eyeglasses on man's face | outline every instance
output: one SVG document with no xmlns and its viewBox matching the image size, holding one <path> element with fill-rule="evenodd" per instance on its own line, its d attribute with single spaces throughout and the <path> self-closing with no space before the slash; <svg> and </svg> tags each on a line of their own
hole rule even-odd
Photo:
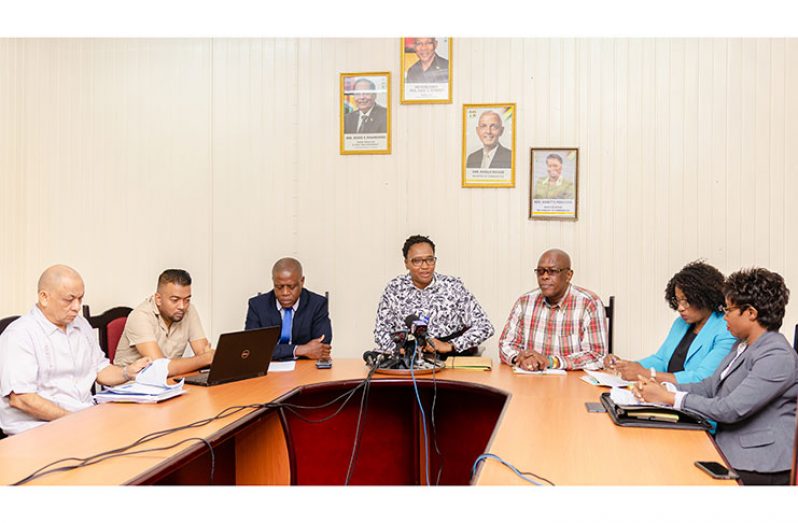
<svg viewBox="0 0 798 523">
<path fill-rule="evenodd" d="M 570 270 L 570 268 L 550 268 L 538 267 L 532 270 L 539 276 L 543 276 L 548 274 L 554 277 L 558 276 L 562 273 Z"/>
<path fill-rule="evenodd" d="M 433 256 L 428 256 L 426 257 L 416 257 L 409 260 L 410 264 L 417 269 L 423 265 L 431 266 L 436 264 L 437 257 Z"/>
</svg>

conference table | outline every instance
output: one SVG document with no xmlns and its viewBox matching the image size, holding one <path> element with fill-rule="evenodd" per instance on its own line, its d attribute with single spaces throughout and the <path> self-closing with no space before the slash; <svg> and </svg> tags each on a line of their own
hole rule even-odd
<svg viewBox="0 0 798 523">
<path fill-rule="evenodd" d="M 331 370 L 318 370 L 311 361 L 298 361 L 293 372 L 270 372 L 263 377 L 209 387 L 186 386 L 187 394 L 156 404 L 102 404 L 0 441 L 0 484 L 15 484 L 43 466 L 65 458 L 87 458 L 130 445 L 144 436 L 163 430 L 167 434 L 130 448 L 127 455 L 116 455 L 76 468 L 42 475 L 25 484 L 72 485 L 342 485 L 346 482 L 355 485 L 526 485 L 530 484 L 497 460 L 483 460 L 472 475 L 475 458 L 483 453 L 492 453 L 524 472 L 531 472 L 557 485 L 737 485 L 735 481 L 714 480 L 693 465 L 696 460 L 726 462 L 709 435 L 699 430 L 617 427 L 606 413 L 588 413 L 584 402 L 596 402 L 604 389 L 582 382 L 580 370 L 561 375 L 520 375 L 494 361 L 491 371 L 443 369 L 433 375 L 405 376 L 374 374 L 368 388 L 363 385 L 369 369 L 360 360 L 336 359 Z M 207 423 L 176 431 L 167 431 L 208 419 Z M 75 464 L 73 459 L 50 468 Z"/>
</svg>

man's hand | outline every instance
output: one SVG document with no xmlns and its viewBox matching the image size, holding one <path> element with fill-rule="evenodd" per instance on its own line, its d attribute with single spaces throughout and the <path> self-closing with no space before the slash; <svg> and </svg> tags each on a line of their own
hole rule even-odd
<svg viewBox="0 0 798 523">
<path fill-rule="evenodd" d="M 545 356 L 533 350 L 533 351 L 519 353 L 516 363 L 518 367 L 524 370 L 536 371 L 545 370 L 548 366 L 548 358 Z"/>
<path fill-rule="evenodd" d="M 298 357 L 303 356 L 312 359 L 326 359 L 330 357 L 331 349 L 331 345 L 323 343 L 325 335 L 321 335 L 318 339 L 314 339 L 303 345 L 296 345 L 295 354 Z"/>
<path fill-rule="evenodd" d="M 625 380 L 630 381 L 635 381 L 638 375 L 648 375 L 649 371 L 636 362 L 621 360 L 616 363 L 616 370 L 619 376 Z"/>
<path fill-rule="evenodd" d="M 133 362 L 127 366 L 127 371 L 128 375 L 131 379 L 135 377 L 139 372 L 150 365 L 153 360 L 149 357 L 143 357 Z"/>
</svg>

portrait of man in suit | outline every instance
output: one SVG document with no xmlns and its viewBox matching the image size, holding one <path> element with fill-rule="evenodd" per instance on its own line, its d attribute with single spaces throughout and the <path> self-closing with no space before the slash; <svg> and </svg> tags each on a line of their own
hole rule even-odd
<svg viewBox="0 0 798 523">
<path fill-rule="evenodd" d="M 438 41 L 435 37 L 415 37 L 413 48 L 418 59 L 407 71 L 405 83 L 447 83 L 449 80 L 449 61 L 441 56 L 437 53 Z"/>
<path fill-rule="evenodd" d="M 502 145 L 499 141 L 504 132 L 503 122 L 499 114 L 492 110 L 487 110 L 480 115 L 476 128 L 476 134 L 482 144 L 481 148 L 469 154 L 466 164 L 466 169 L 510 169 L 512 164 L 512 151 Z"/>
<path fill-rule="evenodd" d="M 366 78 L 360 78 L 355 82 L 353 89 L 354 103 L 358 109 L 349 113 L 344 116 L 344 134 L 352 134 L 387 133 L 387 112 L 386 108 L 376 103 L 377 97 L 377 89 L 375 83 Z"/>
</svg>

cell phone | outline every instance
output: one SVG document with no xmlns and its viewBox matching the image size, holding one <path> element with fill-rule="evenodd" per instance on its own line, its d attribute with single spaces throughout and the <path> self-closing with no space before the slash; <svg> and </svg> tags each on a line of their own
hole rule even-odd
<svg viewBox="0 0 798 523">
<path fill-rule="evenodd" d="M 717 462 L 701 461 L 696 461 L 695 465 L 715 479 L 739 479 L 739 476 L 733 471 L 731 471 L 721 464 Z"/>
<path fill-rule="evenodd" d="M 317 369 L 330 369 L 332 366 L 332 360 L 330 359 L 318 359 L 315 364 Z"/>
<path fill-rule="evenodd" d="M 585 407 L 589 413 L 602 413 L 606 412 L 605 407 L 599 402 L 585 402 Z"/>
</svg>

